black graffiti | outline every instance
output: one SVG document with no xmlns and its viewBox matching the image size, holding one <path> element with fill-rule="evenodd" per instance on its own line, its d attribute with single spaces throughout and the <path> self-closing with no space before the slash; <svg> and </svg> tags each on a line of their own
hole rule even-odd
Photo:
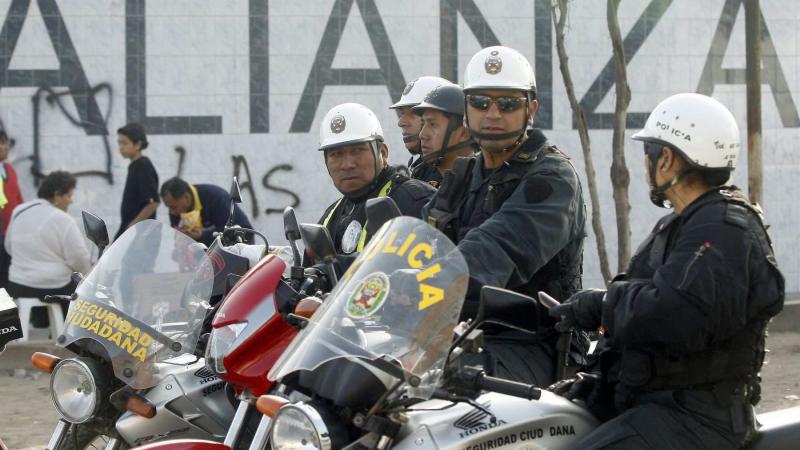
<svg viewBox="0 0 800 450">
<path fill-rule="evenodd" d="M 281 164 L 273 167 L 266 173 L 262 180 L 262 183 L 265 188 L 269 190 L 285 194 L 293 198 L 291 206 L 295 208 L 301 204 L 299 196 L 290 190 L 282 187 L 278 187 L 270 184 L 270 177 L 279 171 L 285 171 L 290 172 L 293 170 L 293 166 L 289 164 Z M 283 212 L 284 208 L 267 208 L 265 211 L 266 214 L 274 214 Z"/>
<path fill-rule="evenodd" d="M 146 0 L 126 0 L 125 7 L 126 77 L 126 118 L 128 122 L 137 122 L 142 123 L 149 134 L 220 134 L 222 130 L 222 118 L 218 116 L 147 116 L 146 47 Z"/>
<path fill-rule="evenodd" d="M 336 0 L 328 20 L 308 78 L 290 128 L 291 133 L 307 133 L 310 129 L 321 97 L 325 87 L 332 85 L 386 85 L 393 101 L 399 99 L 406 82 L 374 0 L 355 0 L 362 17 L 373 49 L 379 64 L 379 69 L 354 68 L 334 69 L 332 64 L 344 30 L 346 22 L 353 5 L 354 0 Z"/>
<path fill-rule="evenodd" d="M 743 5 L 743 0 L 727 0 L 723 8 L 708 54 L 696 92 L 711 96 L 717 84 L 746 84 L 746 68 L 731 69 L 722 67 L 723 60 L 731 37 L 736 18 Z M 762 12 L 761 16 L 761 52 L 762 82 L 770 86 L 773 97 L 784 127 L 800 127 L 800 119 L 770 33 Z"/>
<path fill-rule="evenodd" d="M 113 89 L 109 83 L 101 83 L 85 92 L 75 93 L 68 89 L 61 92 L 56 92 L 49 87 L 40 87 L 31 98 L 33 106 L 33 148 L 32 163 L 30 171 L 34 179 L 34 185 L 38 186 L 41 179 L 47 174 L 42 173 L 40 138 L 41 128 L 40 121 L 41 103 L 42 97 L 49 106 L 55 105 L 58 109 L 73 125 L 87 129 L 91 127 L 101 127 L 106 130 L 106 124 L 111 113 L 113 94 Z M 108 107 L 104 116 L 100 117 L 101 123 L 88 123 L 80 115 L 76 117 L 68 111 L 62 102 L 62 98 L 68 96 L 73 98 L 77 95 L 86 96 L 96 105 L 96 93 L 106 91 L 108 98 Z M 109 184 L 113 184 L 113 175 L 111 169 L 111 151 L 107 131 L 100 136 L 103 143 L 105 156 L 105 171 L 96 170 L 78 171 L 72 173 L 75 177 L 96 176 L 106 179 Z"/>
<path fill-rule="evenodd" d="M 234 176 L 239 180 L 239 185 L 241 190 L 248 190 L 250 193 L 252 215 L 254 219 L 258 217 L 260 213 L 256 193 L 252 182 L 252 178 L 247 160 L 243 155 L 233 155 L 232 160 L 234 167 L 233 172 Z M 241 174 L 242 167 L 244 169 L 244 173 L 246 176 L 246 181 L 243 181 Z"/>
<path fill-rule="evenodd" d="M 181 177 L 183 173 L 186 155 L 186 150 L 183 146 L 177 145 L 179 146 L 175 146 L 174 150 L 178 155 L 178 161 L 176 175 L 177 177 Z"/>
</svg>

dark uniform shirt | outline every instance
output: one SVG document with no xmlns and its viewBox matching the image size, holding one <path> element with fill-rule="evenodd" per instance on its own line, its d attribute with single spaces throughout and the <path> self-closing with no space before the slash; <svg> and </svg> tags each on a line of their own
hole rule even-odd
<svg viewBox="0 0 800 450">
<path fill-rule="evenodd" d="M 394 200 L 402 214 L 420 218 L 422 208 L 435 193 L 435 189 L 428 184 L 421 181 L 408 178 L 404 168 L 386 167 L 378 176 L 371 190 L 355 198 L 346 196 L 338 200 L 328 207 L 318 222 L 326 225 L 334 242 L 337 253 L 346 255 L 358 252 L 358 244 L 361 239 L 361 233 L 366 222 L 366 200 L 377 197 L 382 193 Z M 369 236 L 365 236 L 364 243 L 368 242 Z"/>
<path fill-rule="evenodd" d="M 231 198 L 229 193 L 220 187 L 208 184 L 194 184 L 202 206 L 201 215 L 203 230 L 201 237 L 198 241 L 203 243 L 208 246 L 214 241 L 214 232 L 222 232 L 228 220 L 230 213 Z M 253 228 L 245 213 L 236 205 L 234 209 L 233 218 L 233 225 L 238 225 L 244 228 Z M 169 215 L 171 226 L 177 226 L 180 222 L 180 215 Z"/>
<path fill-rule="evenodd" d="M 458 202 L 453 227 L 443 230 L 454 238 L 469 267 L 470 285 L 462 312 L 462 318 L 473 318 L 477 311 L 480 289 L 485 285 L 506 288 L 535 297 L 540 289 L 559 299 L 565 299 L 581 286 L 583 241 L 585 234 L 585 208 L 578 176 L 566 156 L 548 143 L 541 131 L 534 129 L 529 132 L 527 140 L 512 158 L 495 170 L 486 170 L 482 155 L 478 155 L 468 179 L 468 188 Z M 539 337 L 505 329 L 488 328 L 484 347 L 489 355 L 483 364 L 489 373 L 501 377 L 546 386 L 555 381 L 556 337 L 545 312 L 540 307 L 538 313 L 524 320 L 527 329 L 540 331 Z M 581 364 L 588 347 L 588 340 L 584 334 L 573 338 L 572 360 Z M 429 221 L 435 220 L 438 196 L 447 191 L 446 180 L 424 212 Z"/>
<path fill-rule="evenodd" d="M 136 160 L 131 162 L 128 167 L 128 171 L 120 209 L 121 218 L 121 222 L 119 230 L 115 238 L 120 236 L 128 227 L 130 223 L 146 205 L 152 201 L 159 202 L 158 188 L 159 184 L 158 175 L 151 161 L 146 156 L 142 156 Z M 148 219 L 155 219 L 156 215 L 154 212 Z"/>
<path fill-rule="evenodd" d="M 783 308 L 784 280 L 777 266 L 771 243 L 761 218 L 737 188 L 722 188 L 709 191 L 693 202 L 679 214 L 672 213 L 662 218 L 631 259 L 627 273 L 618 276 L 609 287 L 602 308 L 602 322 L 606 332 L 596 351 L 603 384 L 590 405 L 598 417 L 614 419 L 583 439 L 583 443 L 604 442 L 609 446 L 657 441 L 662 448 L 740 448 L 755 428 L 751 404 L 757 404 L 760 390 L 758 374 L 764 358 L 766 322 Z"/>
<path fill-rule="evenodd" d="M 442 175 L 438 168 L 431 164 L 421 163 L 419 158 L 409 168 L 412 178 L 431 184 L 434 187 L 438 187 L 442 180 Z"/>
</svg>

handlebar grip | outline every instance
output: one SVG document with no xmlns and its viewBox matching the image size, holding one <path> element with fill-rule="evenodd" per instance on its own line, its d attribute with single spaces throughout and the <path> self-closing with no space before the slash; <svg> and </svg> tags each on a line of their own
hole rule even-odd
<svg viewBox="0 0 800 450">
<path fill-rule="evenodd" d="M 66 301 L 68 302 L 74 300 L 76 297 L 73 295 L 45 295 L 41 302 L 48 304 L 57 303 L 60 301 Z"/>
<path fill-rule="evenodd" d="M 512 396 L 523 398 L 530 400 L 538 400 L 541 396 L 541 389 L 533 385 L 506 380 L 481 374 L 477 380 L 477 384 L 479 388 Z"/>
</svg>

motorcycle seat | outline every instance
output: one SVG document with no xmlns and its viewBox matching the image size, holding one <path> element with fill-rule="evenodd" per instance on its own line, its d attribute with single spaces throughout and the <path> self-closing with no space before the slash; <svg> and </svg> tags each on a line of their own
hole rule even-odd
<svg viewBox="0 0 800 450">
<path fill-rule="evenodd" d="M 747 448 L 749 450 L 767 450 L 796 449 L 800 440 L 800 407 L 794 407 L 761 414 L 757 416 L 757 421 L 761 425 L 757 431 L 756 437 Z"/>
</svg>

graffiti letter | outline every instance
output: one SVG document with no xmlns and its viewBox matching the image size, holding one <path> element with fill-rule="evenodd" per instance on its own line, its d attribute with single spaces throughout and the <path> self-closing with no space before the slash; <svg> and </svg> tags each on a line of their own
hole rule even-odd
<svg viewBox="0 0 800 450">
<path fill-rule="evenodd" d="M 266 189 L 286 194 L 292 197 L 293 201 L 291 205 L 294 208 L 300 205 L 300 198 L 294 193 L 287 189 L 271 185 L 269 181 L 270 177 L 277 171 L 292 171 L 294 166 L 287 164 L 282 164 L 273 167 L 267 172 L 263 178 L 262 183 Z M 265 211 L 266 214 L 281 213 L 283 212 L 284 208 L 267 208 Z"/>
</svg>

